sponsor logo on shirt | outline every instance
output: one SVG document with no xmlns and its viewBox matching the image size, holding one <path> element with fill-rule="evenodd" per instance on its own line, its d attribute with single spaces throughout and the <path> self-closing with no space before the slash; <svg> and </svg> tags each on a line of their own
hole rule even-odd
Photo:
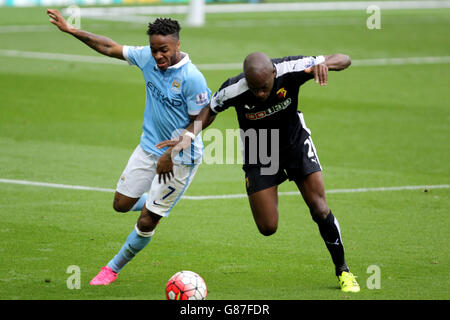
<svg viewBox="0 0 450 320">
<path fill-rule="evenodd" d="M 285 100 L 273 106 L 272 106 L 265 110 L 254 113 L 246 113 L 245 115 L 247 119 L 252 120 L 257 120 L 262 119 L 275 113 L 281 111 L 285 109 L 290 105 L 292 101 L 291 98 L 289 98 Z"/>
<path fill-rule="evenodd" d="M 164 94 L 159 88 L 150 81 L 147 81 L 147 86 L 151 92 L 153 97 L 154 97 L 160 102 L 166 106 L 169 107 L 179 107 L 183 105 L 182 100 L 175 99 L 171 99 Z"/>
</svg>

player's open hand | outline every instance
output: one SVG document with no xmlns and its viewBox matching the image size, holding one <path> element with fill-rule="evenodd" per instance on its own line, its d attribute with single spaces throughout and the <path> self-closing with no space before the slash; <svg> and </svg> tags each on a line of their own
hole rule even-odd
<svg viewBox="0 0 450 320">
<path fill-rule="evenodd" d="M 47 9 L 47 13 L 50 18 L 52 19 L 48 20 L 53 24 L 57 26 L 61 31 L 66 32 L 70 32 L 72 28 L 66 21 L 58 10 L 54 9 Z"/>
<path fill-rule="evenodd" d="M 157 148 L 160 149 L 167 147 L 173 147 L 175 146 L 182 141 L 182 137 L 178 137 L 170 140 L 166 140 L 161 142 L 157 144 L 156 145 Z"/>
<path fill-rule="evenodd" d="M 314 79 L 315 83 L 320 83 L 321 86 L 325 86 L 327 84 L 328 76 L 328 69 L 327 65 L 322 63 L 322 64 L 315 65 L 309 68 L 305 69 L 305 72 L 314 74 Z"/>
<path fill-rule="evenodd" d="M 183 150 L 187 149 L 191 146 L 192 140 L 189 136 L 185 135 L 183 135 L 178 137 L 171 140 L 166 140 L 161 142 L 156 145 L 157 148 L 161 149 L 167 147 L 173 147 L 172 150 L 172 157 L 174 157 Z"/>
<path fill-rule="evenodd" d="M 169 154 L 166 153 L 158 160 L 157 165 L 156 172 L 158 175 L 158 182 L 161 183 L 161 178 L 165 184 L 167 180 L 168 182 L 173 176 L 174 178 L 173 167 L 173 163 L 171 158 Z"/>
</svg>

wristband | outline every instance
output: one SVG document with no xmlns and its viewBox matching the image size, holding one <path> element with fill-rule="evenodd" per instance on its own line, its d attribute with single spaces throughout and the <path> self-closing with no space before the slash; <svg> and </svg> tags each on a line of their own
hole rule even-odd
<svg viewBox="0 0 450 320">
<path fill-rule="evenodd" d="M 186 131 L 184 134 L 184 135 L 189 137 L 193 140 L 195 140 L 196 136 L 191 132 L 190 131 Z"/>
<path fill-rule="evenodd" d="M 314 61 L 314 65 L 317 65 L 322 63 L 325 62 L 325 57 L 322 55 L 315 57 Z"/>
</svg>

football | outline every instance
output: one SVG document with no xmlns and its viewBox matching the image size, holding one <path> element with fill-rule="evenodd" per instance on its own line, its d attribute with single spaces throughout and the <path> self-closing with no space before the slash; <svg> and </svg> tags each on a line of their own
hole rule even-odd
<svg viewBox="0 0 450 320">
<path fill-rule="evenodd" d="M 206 285 L 204 281 L 197 273 L 190 271 L 180 271 L 175 274 L 171 277 L 167 283 L 166 288 L 166 298 L 169 300 L 205 300 L 207 295 L 207 289 Z"/>
</svg>

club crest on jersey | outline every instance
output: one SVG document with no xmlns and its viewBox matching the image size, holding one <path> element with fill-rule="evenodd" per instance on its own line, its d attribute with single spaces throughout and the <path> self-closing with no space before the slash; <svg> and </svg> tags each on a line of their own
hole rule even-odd
<svg viewBox="0 0 450 320">
<path fill-rule="evenodd" d="M 177 78 L 173 78 L 175 79 L 173 80 L 171 90 L 176 93 L 180 93 L 181 91 L 181 80 Z"/>
<path fill-rule="evenodd" d="M 278 98 L 282 99 L 280 98 L 285 98 L 287 93 L 287 91 L 284 87 L 280 89 L 276 92 L 278 97 Z"/>
</svg>

